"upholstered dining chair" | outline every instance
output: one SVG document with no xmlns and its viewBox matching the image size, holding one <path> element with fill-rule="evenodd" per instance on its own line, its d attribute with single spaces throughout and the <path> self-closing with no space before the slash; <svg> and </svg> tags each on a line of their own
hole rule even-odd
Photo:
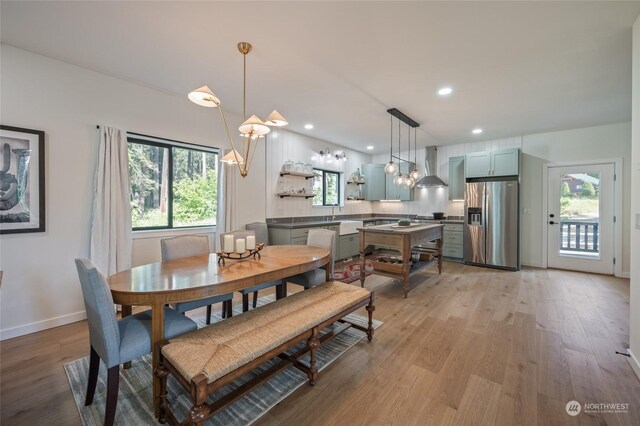
<svg viewBox="0 0 640 426">
<path fill-rule="evenodd" d="M 177 237 L 161 239 L 161 246 L 162 260 L 170 260 L 202 255 L 207 255 L 210 253 L 209 246 L 209 237 L 205 235 L 186 235 Z M 233 293 L 226 294 L 190 301 L 177 303 L 173 305 L 174 309 L 183 314 L 188 311 L 200 308 L 206 306 L 206 324 L 210 324 L 212 309 L 212 305 L 218 303 L 222 303 L 222 317 L 232 317 L 232 305 Z"/>
<path fill-rule="evenodd" d="M 325 248 L 330 250 L 330 260 L 328 265 L 331 279 L 333 278 L 336 241 L 336 233 L 337 232 L 325 229 L 317 229 L 313 228 L 309 230 L 307 241 L 307 246 Z M 302 286 L 306 289 L 310 288 L 322 283 L 326 282 L 326 265 L 325 267 L 295 275 L 284 280 L 286 282 L 294 283 Z"/>
<path fill-rule="evenodd" d="M 268 232 L 266 223 L 255 222 L 250 224 L 245 225 L 245 230 L 232 231 L 225 234 L 221 234 L 220 239 L 222 244 L 225 235 L 233 235 L 234 239 L 245 238 L 249 235 L 255 236 L 256 240 L 256 244 L 261 243 L 268 245 Z M 256 309 L 257 301 L 258 291 L 264 289 L 277 285 L 276 296 L 277 300 L 286 295 L 282 295 L 282 280 L 277 280 L 259 284 L 255 286 L 238 291 L 242 294 L 242 301 L 243 312 L 247 312 L 249 309 L 249 295 L 253 293 L 253 300 L 252 307 Z"/>
<path fill-rule="evenodd" d="M 119 365 L 137 358 L 151 352 L 151 311 L 149 310 L 117 320 L 112 297 L 107 281 L 90 260 L 82 258 L 75 261 L 83 295 L 89 328 L 90 354 L 88 380 L 85 407 L 92 404 L 98 376 L 101 359 L 107 368 L 107 393 L 104 425 L 112 425 L 114 421 L 119 387 Z M 165 308 L 165 339 L 170 339 L 198 328 L 195 322 L 170 308 Z"/>
</svg>

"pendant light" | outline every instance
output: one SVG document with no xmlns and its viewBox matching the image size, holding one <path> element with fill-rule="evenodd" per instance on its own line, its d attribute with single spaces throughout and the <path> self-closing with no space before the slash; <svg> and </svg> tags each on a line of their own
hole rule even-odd
<svg viewBox="0 0 640 426">
<path fill-rule="evenodd" d="M 404 178 L 403 185 L 406 189 L 412 189 L 415 185 L 416 181 L 412 178 L 410 174 L 409 174 Z M 411 136 L 411 127 L 409 127 L 408 132 L 408 151 L 409 167 L 411 166 L 410 159 L 411 150 L 410 145 L 411 147 L 411 140 L 410 142 Z"/>
<path fill-rule="evenodd" d="M 399 165 L 398 163 L 396 178 L 395 176 L 394 183 L 395 185 L 399 186 L 403 185 L 404 181 L 404 177 L 400 169 Z M 401 122 L 402 121 L 398 120 L 398 156 L 400 155 L 401 145 Z"/>
<path fill-rule="evenodd" d="M 420 180 L 422 176 L 420 172 L 418 171 L 417 166 L 417 128 L 414 128 L 414 166 L 413 170 L 410 174 L 410 177 L 414 180 L 414 184 L 418 182 L 418 180 Z"/>
<path fill-rule="evenodd" d="M 398 166 L 393 160 L 392 150 L 393 148 L 393 116 L 390 116 L 391 120 L 391 124 L 390 129 L 391 129 L 390 136 L 390 161 L 386 164 L 384 169 L 386 174 L 391 175 L 395 175 L 398 170 Z"/>
</svg>

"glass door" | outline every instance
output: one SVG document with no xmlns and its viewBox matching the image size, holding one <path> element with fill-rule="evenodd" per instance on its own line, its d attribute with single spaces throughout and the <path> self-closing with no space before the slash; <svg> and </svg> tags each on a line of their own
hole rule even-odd
<svg viewBox="0 0 640 426">
<path fill-rule="evenodd" d="M 548 177 L 548 215 L 547 219 L 548 247 L 548 267 L 609 274 L 613 274 L 614 240 L 614 164 L 597 164 L 594 165 L 550 167 Z"/>
</svg>

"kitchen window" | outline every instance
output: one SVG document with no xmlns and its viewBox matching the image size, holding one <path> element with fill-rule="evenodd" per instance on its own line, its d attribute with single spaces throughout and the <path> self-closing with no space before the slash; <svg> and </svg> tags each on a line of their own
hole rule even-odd
<svg viewBox="0 0 640 426">
<path fill-rule="evenodd" d="M 143 230 L 214 226 L 216 222 L 217 204 L 217 181 L 218 149 L 138 135 L 130 134 L 128 140 L 129 174 L 131 194 L 132 222 L 133 231 Z"/>
<path fill-rule="evenodd" d="M 340 173 L 319 169 L 313 169 L 316 176 L 313 181 L 313 189 L 314 193 L 313 204 L 315 206 L 331 206 L 336 204 L 340 204 Z"/>
</svg>

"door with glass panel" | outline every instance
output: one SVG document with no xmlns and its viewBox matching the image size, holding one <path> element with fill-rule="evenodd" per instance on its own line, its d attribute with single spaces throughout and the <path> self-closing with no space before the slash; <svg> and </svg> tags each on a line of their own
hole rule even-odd
<svg viewBox="0 0 640 426">
<path fill-rule="evenodd" d="M 569 166 L 548 167 L 548 216 L 546 220 L 548 243 L 548 267 L 606 274 L 614 274 L 614 183 L 615 165 L 611 163 Z"/>
</svg>

